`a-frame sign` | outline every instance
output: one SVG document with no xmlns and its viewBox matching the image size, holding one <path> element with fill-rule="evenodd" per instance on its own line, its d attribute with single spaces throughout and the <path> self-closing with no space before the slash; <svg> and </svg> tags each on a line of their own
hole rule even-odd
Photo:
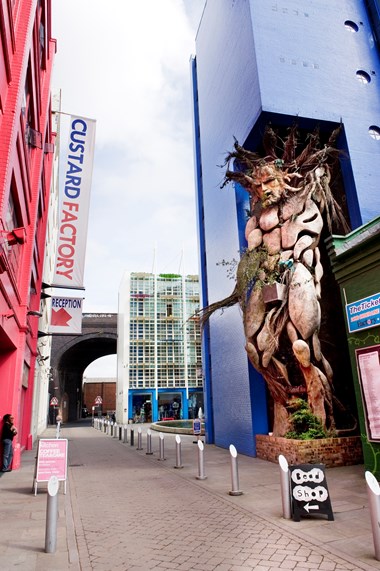
<svg viewBox="0 0 380 571">
<path fill-rule="evenodd" d="M 293 521 L 300 521 L 300 518 L 320 514 L 327 515 L 329 521 L 334 519 L 325 473 L 325 466 L 321 464 L 304 464 L 302 465 L 294 465 L 290 466 L 291 497 Z"/>
</svg>

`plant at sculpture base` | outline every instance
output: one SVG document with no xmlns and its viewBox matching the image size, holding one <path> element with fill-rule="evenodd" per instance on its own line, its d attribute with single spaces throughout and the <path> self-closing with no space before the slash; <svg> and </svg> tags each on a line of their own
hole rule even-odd
<svg viewBox="0 0 380 571">
<path fill-rule="evenodd" d="M 308 404 L 305 400 L 298 398 L 290 400 L 289 409 L 291 411 L 290 420 L 291 429 L 285 434 L 285 438 L 291 439 L 306 440 L 326 438 L 333 435 L 326 430 L 325 430 L 319 418 L 316 417 L 312 412 Z"/>
</svg>

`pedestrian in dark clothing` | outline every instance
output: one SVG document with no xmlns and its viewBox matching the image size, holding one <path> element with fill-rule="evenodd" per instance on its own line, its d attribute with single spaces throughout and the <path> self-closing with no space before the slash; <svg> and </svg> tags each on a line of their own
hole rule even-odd
<svg viewBox="0 0 380 571">
<path fill-rule="evenodd" d="M 13 456 L 13 440 L 17 433 L 17 430 L 13 423 L 14 417 L 10 414 L 5 414 L 4 417 L 4 421 L 2 433 L 3 453 L 3 461 L 2 472 L 7 472 L 12 471 L 10 467 L 12 462 Z"/>
</svg>

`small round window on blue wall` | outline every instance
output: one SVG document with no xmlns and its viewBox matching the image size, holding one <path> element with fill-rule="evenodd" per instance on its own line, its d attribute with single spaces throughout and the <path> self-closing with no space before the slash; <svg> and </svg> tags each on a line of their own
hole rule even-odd
<svg viewBox="0 0 380 571">
<path fill-rule="evenodd" d="M 347 30 L 353 33 L 358 32 L 359 28 L 357 24 L 355 22 L 348 20 L 347 19 L 344 23 L 345 26 Z"/>
<path fill-rule="evenodd" d="M 366 72 L 363 70 L 358 70 L 356 73 L 356 77 L 360 83 L 366 84 L 370 83 L 371 79 L 370 75 Z"/>
<path fill-rule="evenodd" d="M 380 140 L 380 128 L 377 126 L 373 125 L 371 126 L 370 126 L 368 131 L 371 138 L 375 139 L 376 140 Z"/>
</svg>

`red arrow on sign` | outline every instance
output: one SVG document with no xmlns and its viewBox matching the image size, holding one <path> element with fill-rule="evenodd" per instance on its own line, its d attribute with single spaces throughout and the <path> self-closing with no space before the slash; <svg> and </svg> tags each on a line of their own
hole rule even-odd
<svg viewBox="0 0 380 571">
<path fill-rule="evenodd" d="M 58 311 L 52 310 L 51 323 L 51 325 L 56 326 L 68 326 L 68 321 L 70 321 L 72 317 L 64 308 L 60 308 Z"/>
</svg>

